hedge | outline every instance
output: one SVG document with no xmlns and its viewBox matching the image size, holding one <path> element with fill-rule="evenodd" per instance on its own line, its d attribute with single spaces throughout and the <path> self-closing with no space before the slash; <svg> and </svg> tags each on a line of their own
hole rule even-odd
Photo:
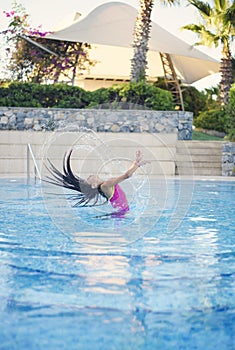
<svg viewBox="0 0 235 350">
<path fill-rule="evenodd" d="M 136 83 L 132 82 L 128 84 L 116 85 L 110 88 L 102 88 L 92 92 L 83 89 L 79 87 L 74 87 L 64 84 L 45 85 L 33 83 L 9 83 L 9 86 L 0 86 L 0 106 L 13 107 L 27 107 L 50 108 L 93 108 L 105 104 L 109 106 L 112 105 L 125 103 L 137 105 L 145 108 L 157 110 L 173 110 L 174 108 L 173 98 L 170 92 L 161 89 L 151 84 L 145 84 L 144 82 Z"/>
<path fill-rule="evenodd" d="M 225 110 L 221 108 L 222 109 L 215 109 L 204 111 L 199 113 L 198 117 L 194 119 L 194 124 L 197 128 L 201 128 L 209 130 L 215 130 L 221 132 L 225 132 Z"/>
<path fill-rule="evenodd" d="M 89 101 L 88 94 L 82 89 L 78 87 L 74 87 L 63 84 L 45 85 L 38 84 L 34 83 L 12 83 L 7 87 L 0 87 L 0 105 L 10 107 L 29 107 L 52 108 L 83 108 L 88 105 Z"/>
</svg>

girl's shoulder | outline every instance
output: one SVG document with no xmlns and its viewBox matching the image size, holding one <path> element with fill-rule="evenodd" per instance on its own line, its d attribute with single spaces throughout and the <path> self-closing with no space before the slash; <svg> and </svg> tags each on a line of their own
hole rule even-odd
<svg viewBox="0 0 235 350">
<path fill-rule="evenodd" d="M 116 185 L 112 185 L 110 186 L 105 184 L 105 182 L 101 184 L 98 187 L 98 189 L 99 193 L 105 197 L 109 200 L 113 195 L 115 190 Z"/>
</svg>

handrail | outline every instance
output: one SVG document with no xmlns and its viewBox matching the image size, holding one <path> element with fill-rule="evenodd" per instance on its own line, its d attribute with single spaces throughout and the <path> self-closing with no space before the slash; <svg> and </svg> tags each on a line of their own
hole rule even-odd
<svg viewBox="0 0 235 350">
<path fill-rule="evenodd" d="M 41 181 L 41 175 L 36 159 L 32 149 L 31 144 L 28 143 L 27 146 L 27 182 L 29 185 L 30 179 L 30 155 L 32 159 L 34 164 L 34 180 L 36 183 L 37 175 L 40 181 Z"/>
</svg>

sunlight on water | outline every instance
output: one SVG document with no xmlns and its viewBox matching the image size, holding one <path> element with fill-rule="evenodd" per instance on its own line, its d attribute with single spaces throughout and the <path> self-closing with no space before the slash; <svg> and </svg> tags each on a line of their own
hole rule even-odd
<svg viewBox="0 0 235 350">
<path fill-rule="evenodd" d="M 5 350 L 46 349 L 92 350 L 103 349 L 175 350 L 179 349 L 214 350 L 233 350 L 235 342 L 235 249 L 234 213 L 235 203 L 235 182 L 223 182 L 197 181 L 193 183 L 176 180 L 164 181 L 166 189 L 164 202 L 161 197 L 161 180 L 151 182 L 151 192 L 159 206 L 149 205 L 144 213 L 133 201 L 130 213 L 125 217 L 104 216 L 111 208 L 103 208 L 100 212 L 94 209 L 74 208 L 52 198 L 45 203 L 40 186 L 29 186 L 17 179 L 13 181 L 1 180 L 0 197 L 0 348 Z M 193 188 L 192 197 L 187 209 L 182 203 L 183 217 L 179 205 L 179 191 Z M 169 223 L 173 217 L 177 224 L 174 230 L 169 231 Z M 158 203 L 165 203 L 162 208 Z"/>
</svg>

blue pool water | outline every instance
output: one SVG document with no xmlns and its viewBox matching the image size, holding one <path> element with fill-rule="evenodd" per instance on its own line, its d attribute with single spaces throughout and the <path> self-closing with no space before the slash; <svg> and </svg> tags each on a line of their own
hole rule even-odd
<svg viewBox="0 0 235 350">
<path fill-rule="evenodd" d="M 164 184 L 166 190 L 163 209 L 156 208 L 161 202 L 162 184 L 157 181 L 151 183 L 151 191 L 159 200 L 142 212 L 135 207 L 126 218 L 96 217 L 95 212 L 73 211 L 73 215 L 79 218 L 75 236 L 73 226 L 68 229 L 69 208 L 60 208 L 48 216 L 48 202 L 42 194 L 40 186 L 29 186 L 23 181 L 1 179 L 0 184 L 0 350 L 44 349 L 89 350 L 105 349 L 162 350 L 192 349 L 209 350 L 235 350 L 235 182 L 201 181 L 171 180 Z M 129 236 L 126 244 L 114 242 L 115 230 L 119 233 L 133 232 L 133 241 Z M 88 233 L 80 240 L 79 231 Z M 139 215 L 145 227 L 135 218 Z M 99 240 L 109 243 L 99 245 Z M 169 230 L 169 221 L 174 223 Z M 144 233 L 141 237 L 139 226 Z"/>
</svg>

